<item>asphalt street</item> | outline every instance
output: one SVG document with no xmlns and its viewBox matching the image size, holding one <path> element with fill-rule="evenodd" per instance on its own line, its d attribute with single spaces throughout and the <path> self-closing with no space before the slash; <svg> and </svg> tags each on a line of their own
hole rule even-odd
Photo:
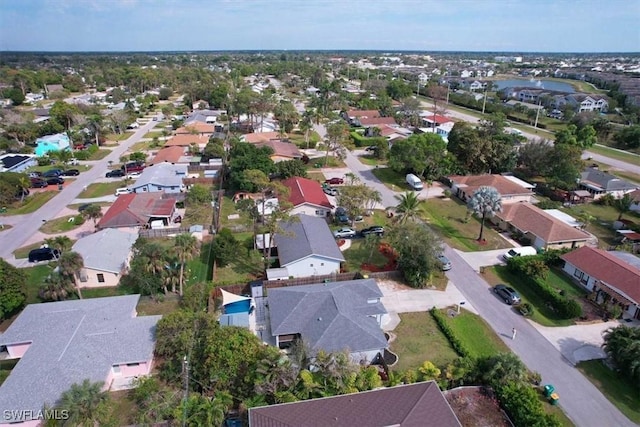
<svg viewBox="0 0 640 427">
<path fill-rule="evenodd" d="M 47 221 L 56 217 L 60 211 L 73 202 L 86 186 L 105 176 L 109 160 L 119 164 L 119 159 L 129 147 L 137 142 L 159 122 L 151 121 L 141 127 L 129 138 L 121 143 L 108 155 L 102 160 L 90 163 L 94 166 L 90 170 L 83 172 L 72 182 L 34 213 L 20 216 L 22 220 L 14 223 L 10 218 L 6 221 L 13 224 L 12 228 L 0 234 L 0 257 L 9 261 L 15 259 L 12 252 L 23 245 L 42 225 L 43 221 Z"/>
<path fill-rule="evenodd" d="M 466 299 L 488 323 L 507 345 L 518 355 L 528 368 L 539 373 L 542 377 L 543 384 L 553 384 L 560 397 L 560 405 L 568 417 L 579 427 L 625 426 L 635 426 L 622 413 L 563 356 L 560 350 L 555 347 L 527 320 L 495 296 L 489 285 L 482 277 L 457 251 L 445 244 L 445 254 L 452 262 L 453 268 L 446 274 Z M 360 176 L 363 182 L 379 191 L 386 207 L 397 205 L 395 193 L 379 181 L 371 172 L 370 168 L 362 163 L 352 154 L 348 152 L 345 163 L 352 171 Z M 560 342 L 559 345 L 569 347 L 578 345 L 573 338 L 567 338 L 565 343 Z M 323 126 L 314 126 L 315 130 L 323 137 L 327 134 Z M 517 336 L 515 340 L 510 339 L 512 328 L 517 328 Z M 498 252 L 489 254 L 492 259 L 498 256 Z"/>
</svg>

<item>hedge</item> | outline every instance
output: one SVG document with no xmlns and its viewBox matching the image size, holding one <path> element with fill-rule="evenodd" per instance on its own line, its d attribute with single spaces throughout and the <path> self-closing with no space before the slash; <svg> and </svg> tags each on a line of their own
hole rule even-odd
<svg viewBox="0 0 640 427">
<path fill-rule="evenodd" d="M 541 297 L 552 306 L 562 319 L 572 319 L 582 316 L 582 308 L 579 303 L 572 299 L 563 296 L 558 292 L 539 278 L 532 277 L 526 274 L 526 267 L 528 263 L 542 260 L 548 265 L 554 263 L 556 257 L 553 255 L 546 255 L 542 255 L 523 257 L 514 257 L 508 260 L 508 268 L 513 272 L 522 274 L 521 280 L 525 286 L 529 286 Z"/>
<path fill-rule="evenodd" d="M 562 425 L 555 415 L 545 413 L 543 406 L 539 399 L 537 391 L 528 384 L 511 382 L 495 388 L 496 394 L 501 405 L 510 417 L 510 419 L 516 427 L 559 427 Z"/>
<path fill-rule="evenodd" d="M 470 352 L 458 338 L 448 324 L 445 315 L 434 307 L 429 311 L 439 328 L 448 340 L 458 355 L 462 357 L 467 357 L 471 356 Z"/>
</svg>

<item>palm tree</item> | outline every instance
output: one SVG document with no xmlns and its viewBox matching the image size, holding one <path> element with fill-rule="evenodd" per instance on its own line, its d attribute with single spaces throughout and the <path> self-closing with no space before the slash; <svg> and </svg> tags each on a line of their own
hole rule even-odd
<svg viewBox="0 0 640 427">
<path fill-rule="evenodd" d="M 47 301 L 60 301 L 68 299 L 71 294 L 75 293 L 75 290 L 72 284 L 58 273 L 54 272 L 44 280 L 44 284 L 39 290 L 38 294 L 41 299 Z"/>
<path fill-rule="evenodd" d="M 299 122 L 299 126 L 300 130 L 304 133 L 306 146 L 307 150 L 309 147 L 309 134 L 313 126 L 313 111 L 309 110 L 305 110 L 302 117 L 301 121 Z"/>
<path fill-rule="evenodd" d="M 27 175 L 21 175 L 19 179 L 19 184 L 21 188 L 21 200 L 19 201 L 23 202 L 25 197 L 29 194 L 29 188 L 31 183 Z"/>
<path fill-rule="evenodd" d="M 56 237 L 49 238 L 44 241 L 47 246 L 53 249 L 56 249 L 62 253 L 63 253 L 71 249 L 73 242 L 69 237 L 65 236 L 54 236 Z"/>
<path fill-rule="evenodd" d="M 70 389 L 64 392 L 60 400 L 60 407 L 68 410 L 69 417 L 66 423 L 72 425 L 93 426 L 98 425 L 100 412 L 99 410 L 102 404 L 106 403 L 109 398 L 107 392 L 102 391 L 103 383 L 99 382 L 91 383 L 89 379 L 85 379 L 81 384 L 75 384 L 71 385 Z"/>
<path fill-rule="evenodd" d="M 624 325 L 608 329 L 604 334 L 604 342 L 603 347 L 605 351 L 624 375 L 628 375 L 638 383 L 640 383 L 640 328 L 629 327 Z"/>
<path fill-rule="evenodd" d="M 198 253 L 198 240 L 192 235 L 188 233 L 184 233 L 179 235 L 175 238 L 173 250 L 178 258 L 180 264 L 179 289 L 179 295 L 183 296 L 184 269 L 186 262 L 192 259 Z"/>
<path fill-rule="evenodd" d="M 146 273 L 152 276 L 162 277 L 168 268 L 167 251 L 164 247 L 156 243 L 148 243 L 138 255 L 141 259 Z M 165 280 L 162 282 L 164 295 L 168 293 Z M 172 291 L 175 292 L 175 285 L 174 283 Z"/>
<path fill-rule="evenodd" d="M 622 218 L 623 214 L 629 212 L 632 205 L 634 201 L 632 197 L 627 193 L 622 197 L 614 200 L 612 206 L 618 211 L 619 215 L 617 219 L 619 222 Z"/>
<path fill-rule="evenodd" d="M 478 239 L 479 242 L 483 241 L 483 235 L 485 220 L 487 217 L 491 217 L 502 210 L 501 197 L 500 193 L 494 187 L 486 186 L 482 186 L 475 191 L 468 201 L 467 204 L 468 209 L 477 215 L 481 217 L 481 227 Z"/>
<path fill-rule="evenodd" d="M 99 146 L 99 135 L 102 130 L 103 120 L 102 116 L 99 114 L 92 114 L 87 119 L 87 125 L 88 129 L 92 132 L 95 138 L 95 143 L 98 148 Z"/>
<path fill-rule="evenodd" d="M 87 219 L 92 219 L 94 224 L 94 227 L 97 226 L 97 220 L 103 216 L 103 214 L 100 206 L 95 204 L 91 204 L 93 205 L 89 205 L 86 209 L 82 211 L 82 216 Z"/>
<path fill-rule="evenodd" d="M 576 217 L 580 222 L 580 229 L 585 230 L 587 229 L 589 224 L 596 220 L 596 217 L 590 214 L 589 212 L 585 211 L 580 211 Z"/>
<path fill-rule="evenodd" d="M 64 252 L 60 257 L 58 264 L 59 273 L 62 277 L 67 279 L 74 284 L 79 298 L 82 299 L 82 296 L 79 284 L 77 280 L 81 270 L 84 268 L 84 261 L 81 255 L 76 252 Z"/>
<path fill-rule="evenodd" d="M 421 202 L 415 192 L 406 192 L 400 195 L 395 195 L 395 197 L 399 202 L 395 209 L 398 215 L 396 218 L 396 221 L 401 224 L 405 223 L 409 219 L 414 220 L 418 217 L 422 210 L 420 206 Z"/>
</svg>

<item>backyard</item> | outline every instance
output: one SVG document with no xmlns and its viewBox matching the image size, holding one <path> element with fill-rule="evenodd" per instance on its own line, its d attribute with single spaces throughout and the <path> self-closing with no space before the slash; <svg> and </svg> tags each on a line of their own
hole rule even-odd
<svg viewBox="0 0 640 427">
<path fill-rule="evenodd" d="M 483 237 L 484 243 L 480 244 L 477 239 L 480 229 L 480 221 L 474 216 L 470 217 L 469 212 L 465 204 L 457 199 L 440 199 L 434 198 L 428 200 L 422 204 L 423 214 L 423 219 L 436 230 L 448 244 L 457 249 L 464 251 L 477 251 L 510 248 L 511 244 L 500 236 L 491 226 L 490 221 L 486 219 Z"/>
<path fill-rule="evenodd" d="M 587 225 L 586 230 L 595 235 L 598 239 L 600 248 L 605 249 L 615 245 L 617 240 L 620 236 L 613 228 L 613 224 L 617 219 L 619 214 L 612 206 L 606 206 L 594 203 L 586 203 L 584 204 L 576 205 L 569 207 L 562 207 L 561 210 L 574 217 L 579 217 L 581 213 L 587 213 L 595 218 L 592 222 Z M 640 219 L 636 213 L 625 213 L 623 217 Z"/>
</svg>

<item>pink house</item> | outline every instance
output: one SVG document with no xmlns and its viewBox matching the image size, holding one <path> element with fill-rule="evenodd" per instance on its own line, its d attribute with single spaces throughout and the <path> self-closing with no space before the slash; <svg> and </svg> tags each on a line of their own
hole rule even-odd
<svg viewBox="0 0 640 427">
<path fill-rule="evenodd" d="M 129 295 L 113 297 L 68 301 L 28 305 L 4 334 L 0 335 L 0 349 L 8 359 L 20 359 L 0 388 L 0 426 L 37 426 L 43 419 L 43 406 L 53 407 L 63 393 L 73 384 L 88 379 L 92 382 L 103 382 L 103 390 L 118 390 L 132 388 L 136 378 L 150 374 L 153 365 L 154 337 L 155 327 L 161 316 L 149 316 L 137 317 L 136 308 L 140 295 Z"/>
</svg>

